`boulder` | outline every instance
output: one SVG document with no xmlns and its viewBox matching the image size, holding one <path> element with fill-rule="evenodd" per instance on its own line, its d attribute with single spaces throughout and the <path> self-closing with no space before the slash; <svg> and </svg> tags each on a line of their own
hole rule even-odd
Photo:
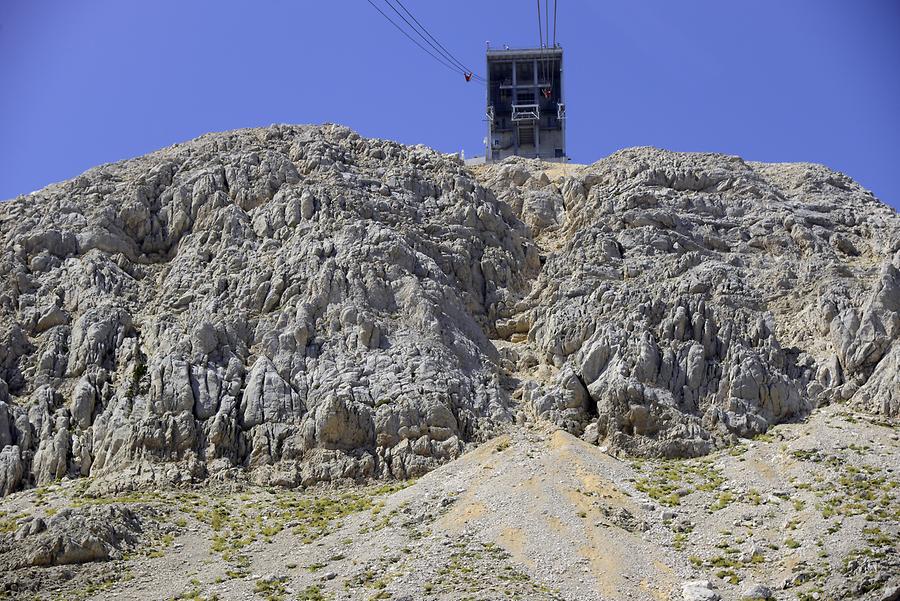
<svg viewBox="0 0 900 601">
<path fill-rule="evenodd" d="M 682 584 L 682 599 L 685 601 L 718 601 L 722 598 L 717 592 L 713 590 L 711 583 L 708 581 L 689 581 Z"/>
</svg>

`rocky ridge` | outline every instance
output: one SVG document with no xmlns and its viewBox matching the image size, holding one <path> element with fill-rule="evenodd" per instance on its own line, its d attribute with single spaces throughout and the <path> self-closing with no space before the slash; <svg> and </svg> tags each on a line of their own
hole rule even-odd
<svg viewBox="0 0 900 601">
<path fill-rule="evenodd" d="M 628 148 L 590 166 L 560 166 L 519 159 L 469 169 L 456 157 L 380 140 L 366 140 L 344 127 L 286 126 L 212 134 L 137 159 L 99 167 L 71 180 L 0 205 L 0 495 L 8 496 L 0 520 L 0 562 L 8 572 L 0 588 L 30 594 L 72 579 L 74 563 L 124 561 L 136 550 L 166 558 L 176 505 L 191 529 L 212 530 L 213 550 L 230 566 L 219 578 L 249 578 L 250 556 L 225 548 L 269 539 L 288 526 L 305 546 L 328 533 L 303 526 L 349 514 L 383 506 L 366 492 L 309 504 L 301 491 L 313 486 L 411 479 L 451 462 L 426 483 L 396 494 L 388 504 L 410 524 L 437 524 L 403 530 L 402 545 L 426 536 L 428 549 L 451 545 L 451 563 L 421 583 L 414 568 L 395 594 L 426 586 L 450 596 L 449 572 L 515 583 L 520 598 L 614 598 L 634 588 L 597 557 L 660 544 L 681 551 L 698 521 L 726 530 L 719 513 L 739 495 L 749 506 L 728 519 L 746 529 L 747 545 L 777 513 L 781 495 L 761 501 L 752 491 L 796 487 L 795 511 L 810 513 L 802 541 L 841 547 L 826 571 L 806 568 L 816 555 L 805 553 L 800 572 L 783 556 L 784 589 L 873 592 L 899 563 L 886 541 L 899 527 L 892 470 L 900 395 L 900 217 L 848 178 L 818 165 L 765 165 L 720 155 Z M 653 591 L 714 598 L 754 571 L 755 554 L 715 572 L 721 558 L 705 552 L 695 561 L 666 552 L 657 559 L 677 572 L 653 576 Z M 507 431 L 515 442 L 482 445 L 504 455 L 503 474 L 566 473 L 559 487 L 516 494 L 502 474 L 480 485 L 478 502 L 431 490 L 443 477 L 459 483 L 458 495 L 494 464 L 482 453 L 454 468 L 463 452 Z M 532 564 L 561 522 L 576 530 L 583 513 L 596 520 L 598 546 L 585 560 L 602 578 L 596 589 L 549 577 L 569 562 L 568 539 L 559 539 L 552 563 Z M 512 498 L 525 513 L 537 494 L 544 513 L 570 511 L 511 540 L 496 514 Z M 766 440 L 774 426 L 788 422 L 803 445 L 743 455 L 742 439 Z M 212 493 L 179 494 L 192 485 L 265 500 L 255 523 Z M 553 428 L 575 434 L 583 466 L 568 465 Z M 660 525 L 638 513 L 656 503 L 684 506 L 688 527 L 664 509 Z M 344 588 L 371 587 L 368 574 L 392 569 L 379 560 L 375 537 L 371 565 Z M 865 462 L 846 430 L 872 423 Z M 672 467 L 665 460 L 711 455 L 730 480 L 703 463 Z M 277 599 L 286 585 L 278 578 L 256 584 Z M 437 518 L 462 506 L 464 527 Z M 627 470 L 609 456 L 644 458 Z M 876 557 L 854 545 L 866 541 L 882 545 Z M 795 475 L 788 481 L 771 477 L 772 464 Z M 841 491 L 829 489 L 827 473 L 839 474 Z M 824 529 L 836 512 L 845 530 Z M 619 481 L 592 492 L 600 476 Z M 759 539 L 776 551 L 775 531 Z M 714 544 L 698 531 L 697 550 Z M 647 495 L 642 507 L 627 498 Z"/>
<path fill-rule="evenodd" d="M 255 599 L 458 598 L 461 591 L 487 599 L 896 599 L 900 510 L 896 496 L 900 384 L 900 217 L 851 180 L 822 166 L 752 164 L 735 157 L 628 148 L 590 166 L 561 166 L 520 159 L 472 168 L 433 150 L 362 138 L 344 127 L 285 126 L 212 134 L 135 159 L 101 167 L 0 207 L 0 597 L 31 599 Z"/>
<path fill-rule="evenodd" d="M 672 153 L 648 148 L 624 150 L 588 167 L 558 169 L 552 180 L 539 162 L 515 159 L 473 171 L 434 150 L 363 138 L 344 127 L 282 126 L 209 135 L 130 161 L 99 167 L 69 181 L 0 205 L 0 447 L 0 494 L 69 477 L 89 477 L 96 493 L 152 485 L 239 479 L 290 487 L 320 482 L 413 477 L 423 474 L 515 421 L 546 419 L 613 452 L 658 457 L 700 456 L 839 400 L 889 418 L 900 413 L 897 371 L 900 354 L 900 217 L 848 178 L 816 165 L 763 165 L 721 155 Z"/>
<path fill-rule="evenodd" d="M 632 454 L 674 457 L 696 456 L 766 431 L 773 424 L 804 418 L 817 406 L 844 400 L 873 413 L 896 417 L 900 411 L 897 355 L 900 351 L 900 236 L 898 215 L 846 177 L 817 165 L 764 165 L 712 154 L 679 154 L 651 149 L 624 150 L 591 166 L 567 171 L 553 182 L 530 161 L 517 161 L 484 170 L 484 183 L 523 218 L 535 238 L 551 251 L 530 293 L 514 306 L 497 330 L 521 344 L 509 349 L 519 371 L 547 367 L 549 382 L 526 382 L 523 396 L 535 412 L 587 437 Z"/>
<path fill-rule="evenodd" d="M 513 213 L 474 181 L 460 164 L 427 149 L 364 140 L 345 128 L 286 127 L 212 135 L 138 159 L 95 169 L 74 180 L 2 205 L 4 287 L 0 299 L 0 432 L 3 493 L 63 477 L 114 474 L 113 486 L 230 477 L 234 468 L 247 468 L 257 481 L 293 486 L 327 480 L 414 476 L 459 455 L 467 442 L 481 440 L 509 418 L 508 401 L 498 383 L 497 354 L 488 339 L 496 305 L 522 287 L 538 266 L 537 251 Z"/>
</svg>

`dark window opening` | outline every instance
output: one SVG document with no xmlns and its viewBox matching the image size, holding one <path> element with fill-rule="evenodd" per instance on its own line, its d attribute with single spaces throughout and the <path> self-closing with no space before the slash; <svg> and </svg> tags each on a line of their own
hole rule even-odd
<svg viewBox="0 0 900 601">
<path fill-rule="evenodd" d="M 533 83 L 535 78 L 534 67 L 534 63 L 530 61 L 521 61 L 516 63 L 516 74 L 517 84 L 524 84 Z"/>
</svg>

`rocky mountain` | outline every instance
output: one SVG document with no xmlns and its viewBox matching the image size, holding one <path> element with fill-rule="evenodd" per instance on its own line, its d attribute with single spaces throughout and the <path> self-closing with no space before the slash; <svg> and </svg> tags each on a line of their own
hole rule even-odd
<svg viewBox="0 0 900 601">
<path fill-rule="evenodd" d="M 0 495 L 73 481 L 85 498 L 190 485 L 273 486 L 288 489 L 419 477 L 499 434 L 522 428 L 559 428 L 618 458 L 699 458 L 763 436 L 779 423 L 800 424 L 831 404 L 892 426 L 900 415 L 900 216 L 844 175 L 812 164 L 760 164 L 722 155 L 675 153 L 649 148 L 626 149 L 589 166 L 548 165 L 519 158 L 469 169 L 455 156 L 360 136 L 344 127 L 285 126 L 212 134 L 135 159 L 95 168 L 71 180 L 0 205 Z M 35 561 L 17 559 L 7 566 L 57 565 L 119 557 L 139 539 L 128 507 L 107 515 L 93 507 L 86 521 L 102 526 L 90 543 L 47 543 L 46 526 L 15 528 L 17 540 L 43 536 Z M 55 521 L 63 531 L 80 523 L 70 512 Z M 519 598 L 543 598 L 540 590 L 522 590 Z"/>
<path fill-rule="evenodd" d="M 498 305 L 519 295 L 539 267 L 538 252 L 520 221 L 458 164 L 430 150 L 364 140 L 345 128 L 272 128 L 209 136 L 138 159 L 95 169 L 74 180 L 3 205 L 2 401 L 5 491 L 73 475 L 127 474 L 139 483 L 229 476 L 230 470 L 248 468 L 255 480 L 292 486 L 324 480 L 414 476 L 459 455 L 467 442 L 484 439 L 497 424 L 510 421 L 509 399 L 500 386 L 496 352 L 489 340 Z"/>
<path fill-rule="evenodd" d="M 630 149 L 550 182 L 526 162 L 491 168 L 483 183 L 525 220 L 538 241 L 545 235 L 550 252 L 530 293 L 516 304 L 513 316 L 497 325 L 503 334 L 518 333 L 531 343 L 525 352 L 514 351 L 522 369 L 538 366 L 559 370 L 551 386 L 527 386 L 524 395 L 536 411 L 571 429 L 586 423 L 588 440 L 607 439 L 609 445 L 632 454 L 674 457 L 695 456 L 764 432 L 772 425 L 803 418 L 819 405 L 844 400 L 876 414 L 896 417 L 900 411 L 900 344 L 900 235 L 898 215 L 846 177 L 817 165 L 763 165 L 717 155 L 679 154 L 649 149 Z"/>
</svg>

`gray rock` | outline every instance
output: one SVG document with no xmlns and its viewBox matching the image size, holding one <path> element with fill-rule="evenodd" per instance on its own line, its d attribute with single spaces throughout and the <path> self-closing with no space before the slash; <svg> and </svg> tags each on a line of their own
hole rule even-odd
<svg viewBox="0 0 900 601">
<path fill-rule="evenodd" d="M 139 541 L 142 529 L 140 518 L 130 509 L 114 505 L 104 506 L 88 506 L 75 509 L 65 508 L 45 522 L 39 518 L 28 522 L 18 531 L 11 542 L 0 542 L 0 565 L 5 569 L 67 565 L 121 558 L 123 552 L 135 547 Z"/>
<path fill-rule="evenodd" d="M 83 378 L 77 382 L 73 391 L 70 411 L 74 422 L 77 426 L 83 430 L 89 428 L 92 422 L 96 400 L 96 390 L 89 380 Z"/>
<path fill-rule="evenodd" d="M 890 585 L 886 586 L 880 594 L 879 601 L 896 601 L 900 600 L 900 584 L 895 585 Z"/>
<path fill-rule="evenodd" d="M 242 412 L 241 421 L 244 428 L 249 429 L 267 422 L 285 422 L 298 421 L 305 412 L 305 408 L 299 397 L 289 384 L 285 381 L 277 371 L 273 363 L 267 357 L 261 357 L 255 363 L 249 374 L 241 401 Z"/>
<path fill-rule="evenodd" d="M 755 600 L 767 600 L 772 598 L 773 594 L 772 590 L 767 586 L 756 584 L 757 585 L 752 585 L 745 589 L 741 596 L 742 599 Z"/>
<path fill-rule="evenodd" d="M 71 442 L 68 417 L 64 414 L 60 414 L 51 420 L 52 424 L 47 424 L 43 429 L 44 434 L 34 455 L 32 470 L 36 483 L 41 484 L 58 480 L 68 473 L 68 460 L 71 448 Z"/>
<path fill-rule="evenodd" d="M 20 454 L 20 447 L 13 445 L 11 446 L 5 446 L 0 453 L 0 495 L 4 496 L 18 489 L 24 473 L 24 468 Z"/>
<path fill-rule="evenodd" d="M 0 450 L 13 443 L 13 420 L 9 410 L 9 406 L 6 402 L 7 396 L 5 390 L 5 386 L 0 379 Z"/>
<path fill-rule="evenodd" d="M 749 437 L 766 431 L 772 425 L 802 417 L 830 398 L 844 398 L 872 413 L 895 414 L 897 388 L 890 376 L 896 372 L 898 273 L 900 262 L 900 217 L 855 184 L 829 185 L 842 176 L 813 165 L 765 165 L 712 154 L 681 154 L 642 148 L 625 150 L 570 174 L 557 187 L 540 187 L 540 193 L 559 196 L 563 211 L 551 228 L 558 250 L 549 254 L 530 295 L 515 308 L 532 323 L 527 335 L 547 363 L 560 370 L 556 382 L 528 394 L 533 411 L 580 435 L 587 421 L 598 424 L 598 441 L 634 455 L 695 456 L 732 443 L 735 436 Z M 486 168 L 484 181 L 525 220 L 536 190 L 522 185 L 544 166 L 521 158 Z M 583 416 L 567 410 L 560 391 L 567 388 L 570 369 L 579 375 L 591 399 Z M 860 268 L 855 256 L 881 265 L 879 273 Z M 707 219 L 728 221 L 729 226 L 711 226 Z M 826 229 L 832 245 L 817 242 Z M 865 230 L 855 229 L 858 219 L 868 224 Z M 515 311 L 503 323 L 516 323 Z"/>
<path fill-rule="evenodd" d="M 689 581 L 682 584 L 682 599 L 685 601 L 718 601 L 722 598 L 718 593 L 713 590 L 709 581 Z"/>
<path fill-rule="evenodd" d="M 513 419 L 540 416 L 617 454 L 698 456 L 804 415 L 830 400 L 844 399 L 867 413 L 898 414 L 900 217 L 861 188 L 821 166 L 751 164 L 734 157 L 631 148 L 552 180 L 539 163 L 516 158 L 470 173 L 455 159 L 424 148 L 364 139 L 344 127 L 285 126 L 212 134 L 135 159 L 101 167 L 0 207 L 0 392 L 0 492 L 69 475 L 88 475 L 115 491 L 162 481 L 181 483 L 241 469 L 253 481 L 291 486 L 331 480 L 419 476 L 493 435 Z M 512 370 L 547 375 L 514 392 L 508 388 Z M 490 339 L 500 336 L 522 348 L 499 350 Z"/>
<path fill-rule="evenodd" d="M 98 476 L 116 490 L 147 482 L 201 478 L 207 469 L 247 468 L 255 480 L 293 485 L 332 479 L 418 475 L 460 454 L 468 441 L 484 440 L 512 418 L 509 399 L 499 380 L 496 351 L 488 339 L 499 306 L 522 294 L 540 265 L 526 226 L 455 161 L 430 150 L 364 140 L 343 127 L 277 127 L 208 136 L 137 159 L 100 168 L 31 196 L 0 205 L 3 247 L 23 249 L 0 257 L 0 275 L 17 285 L 0 290 L 0 335 L 1 402 L 7 402 L 6 383 L 17 393 L 15 403 L 32 406 L 43 385 L 55 392 L 21 433 L 0 423 L 0 442 L 18 441 L 23 462 L 6 459 L 7 493 L 25 481 L 43 482 L 66 474 Z M 68 413 L 68 427 L 56 422 Z"/>
</svg>

